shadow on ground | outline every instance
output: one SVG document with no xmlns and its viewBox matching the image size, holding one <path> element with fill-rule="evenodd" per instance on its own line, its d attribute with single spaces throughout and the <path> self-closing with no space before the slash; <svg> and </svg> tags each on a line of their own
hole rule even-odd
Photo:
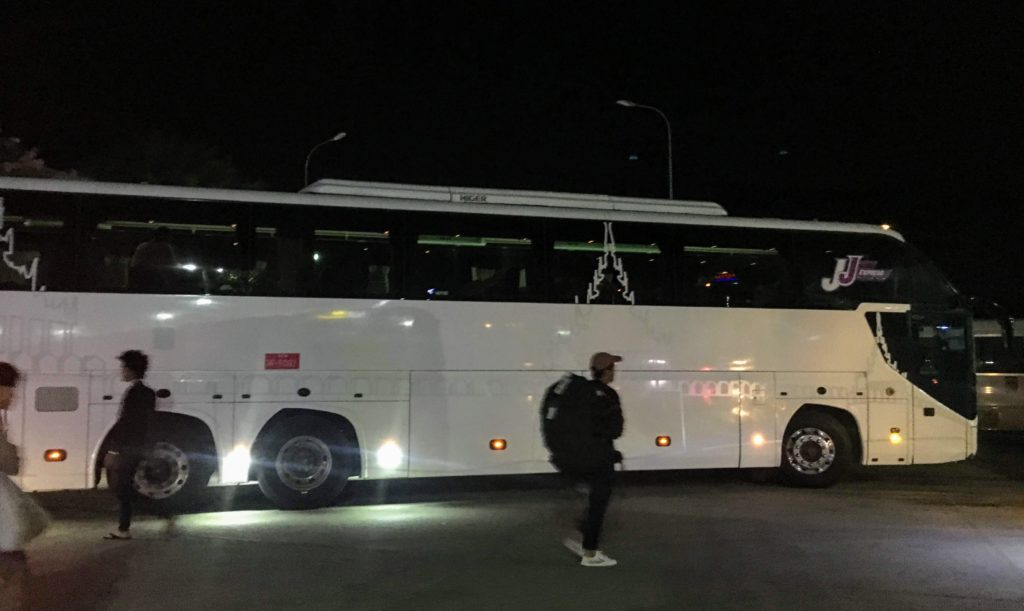
<svg viewBox="0 0 1024 611">
<path fill-rule="evenodd" d="M 13 576 L 0 586 L 0 609 L 15 611 L 20 610 L 95 609 L 104 608 L 118 582 L 127 572 L 136 550 L 125 546 L 106 550 L 92 557 L 89 562 L 41 574 L 33 573 L 31 559 L 28 571 Z"/>
</svg>

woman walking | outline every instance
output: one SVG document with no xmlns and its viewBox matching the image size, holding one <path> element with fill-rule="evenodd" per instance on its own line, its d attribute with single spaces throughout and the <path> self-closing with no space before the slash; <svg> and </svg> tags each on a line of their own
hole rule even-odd
<svg viewBox="0 0 1024 611">
<path fill-rule="evenodd" d="M 49 523 L 49 518 L 43 509 L 21 490 L 10 478 L 18 473 L 20 466 L 16 449 L 8 440 L 8 413 L 20 375 L 17 369 L 8 363 L 0 361 L 0 583 L 11 580 L 14 576 L 27 573 L 27 559 L 23 548 L 31 540 L 40 534 Z"/>
</svg>

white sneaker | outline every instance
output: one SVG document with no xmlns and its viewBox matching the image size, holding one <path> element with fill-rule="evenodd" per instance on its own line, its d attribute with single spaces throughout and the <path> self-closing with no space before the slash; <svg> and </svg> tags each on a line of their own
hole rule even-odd
<svg viewBox="0 0 1024 611">
<path fill-rule="evenodd" d="M 568 537 L 563 540 L 563 545 L 574 554 L 582 558 L 584 555 L 584 551 L 581 542 L 578 541 L 570 537 Z"/>
<path fill-rule="evenodd" d="M 588 567 L 609 567 L 617 565 L 617 561 L 614 559 L 609 557 L 599 550 L 592 556 L 588 556 L 584 555 L 581 560 L 581 566 Z"/>
</svg>

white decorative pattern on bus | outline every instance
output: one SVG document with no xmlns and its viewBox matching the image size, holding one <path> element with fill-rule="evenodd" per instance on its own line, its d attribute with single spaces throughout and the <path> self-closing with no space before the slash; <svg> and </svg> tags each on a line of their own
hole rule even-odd
<svg viewBox="0 0 1024 611">
<path fill-rule="evenodd" d="M 0 315 L 0 360 L 8 361 L 27 373 L 78 373 L 89 370 L 103 370 L 107 368 L 106 359 L 93 354 L 83 355 L 76 348 L 76 328 L 79 323 L 79 297 L 75 295 L 50 293 L 37 291 L 31 298 L 33 316 L 16 315 L 6 308 Z"/>
<path fill-rule="evenodd" d="M 605 279 L 605 273 L 611 262 L 611 267 L 617 272 L 615 279 L 622 288 L 622 299 L 635 306 L 635 292 L 630 290 L 628 274 L 624 268 L 624 261 L 617 255 L 615 241 L 612 228 L 612 222 L 604 222 L 604 253 L 596 259 L 597 263 L 592 282 L 588 285 L 586 299 L 586 303 L 590 304 L 601 295 L 601 284 Z M 579 303 L 578 295 L 575 303 Z"/>
<path fill-rule="evenodd" d="M 2 254 L 2 259 L 6 266 L 24 279 L 30 281 L 32 291 L 44 291 L 46 287 L 44 286 L 37 287 L 37 277 L 39 257 L 34 257 L 29 265 L 18 265 L 11 259 L 15 253 L 15 235 L 13 226 L 4 230 L 5 211 L 4 204 L 4 198 L 0 197 L 0 243 L 8 245 Z"/>
<path fill-rule="evenodd" d="M 881 351 L 887 363 L 895 370 L 899 372 L 905 377 L 907 376 L 906 372 L 899 370 L 897 362 L 893 358 L 887 344 L 884 334 L 882 324 L 882 316 L 880 312 L 875 312 L 875 340 Z"/>
</svg>

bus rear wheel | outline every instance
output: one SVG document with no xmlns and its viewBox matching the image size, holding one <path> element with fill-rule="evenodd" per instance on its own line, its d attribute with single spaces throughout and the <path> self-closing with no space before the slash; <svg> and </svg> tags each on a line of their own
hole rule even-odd
<svg viewBox="0 0 1024 611">
<path fill-rule="evenodd" d="M 780 471 L 785 481 L 792 486 L 821 488 L 833 485 L 850 465 L 852 456 L 852 448 L 849 433 L 839 421 L 830 415 L 818 412 L 809 412 L 796 416 L 787 428 L 783 441 Z"/>
<path fill-rule="evenodd" d="M 285 420 L 269 431 L 263 444 L 257 472 L 258 483 L 265 496 L 278 507 L 284 509 L 311 509 L 330 505 L 339 497 L 352 473 L 352 462 L 349 455 L 355 448 L 342 431 L 330 421 L 317 416 L 303 415 Z"/>
</svg>

